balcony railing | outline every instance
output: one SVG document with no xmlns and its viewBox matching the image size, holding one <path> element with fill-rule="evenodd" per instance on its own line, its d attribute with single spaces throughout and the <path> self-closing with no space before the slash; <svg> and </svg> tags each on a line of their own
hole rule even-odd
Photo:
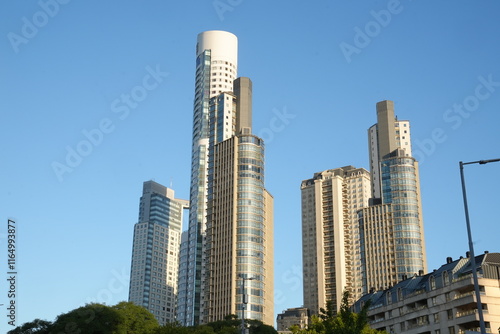
<svg viewBox="0 0 500 334">
<path fill-rule="evenodd" d="M 456 318 L 457 318 L 479 313 L 477 309 L 472 309 L 470 310 L 459 312 L 456 313 Z M 488 313 L 488 310 L 484 309 L 483 308 L 483 313 Z"/>
<path fill-rule="evenodd" d="M 468 332 L 481 332 L 481 330 L 478 326 L 477 328 L 461 329 L 459 329 L 458 334 L 466 334 Z M 491 330 L 491 328 L 485 328 L 486 333 L 492 333 Z"/>
<path fill-rule="evenodd" d="M 454 296 L 454 300 L 466 297 L 472 295 L 476 294 L 475 293 L 475 291 L 470 291 L 462 294 L 458 294 Z"/>
<path fill-rule="evenodd" d="M 379 319 L 375 319 L 369 322 L 371 324 L 373 324 L 381 322 L 385 320 L 385 318 L 377 318 Z"/>
<path fill-rule="evenodd" d="M 426 326 L 424 325 L 429 325 L 429 321 L 420 321 L 415 323 L 409 324 L 408 325 L 407 329 L 412 329 L 417 327 Z"/>
<path fill-rule="evenodd" d="M 419 306 L 412 308 L 407 307 L 404 311 L 403 309 L 402 315 L 418 311 L 425 309 L 429 308 L 428 307 L 427 305 L 423 305 Z"/>
</svg>

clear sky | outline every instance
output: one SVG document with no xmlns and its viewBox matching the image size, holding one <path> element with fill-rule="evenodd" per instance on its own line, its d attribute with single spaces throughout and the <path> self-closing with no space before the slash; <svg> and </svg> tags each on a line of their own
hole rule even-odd
<svg viewBox="0 0 500 334">
<path fill-rule="evenodd" d="M 317 172 L 347 165 L 368 168 L 367 129 L 376 122 L 375 104 L 382 100 L 394 100 L 397 117 L 411 121 L 414 156 L 419 158 L 428 264 L 430 271 L 445 263 L 446 257 L 463 257 L 468 249 L 458 162 L 500 158 L 500 67 L 500 3 L 494 0 L 476 1 L 451 0 L 313 1 L 212 0 L 180 1 L 113 1 L 43 0 L 39 1 L 3 1 L 0 5 L 0 166 L 0 277 L 7 277 L 7 219 L 17 221 L 17 324 L 39 318 L 53 321 L 57 315 L 92 301 L 114 304 L 128 298 L 128 281 L 133 234 L 143 182 L 152 179 L 174 189 L 177 197 L 187 199 L 189 189 L 196 34 L 206 30 L 227 30 L 239 37 L 239 76 L 249 76 L 253 80 L 254 133 L 266 139 L 266 186 L 275 198 L 275 312 L 302 305 L 300 183 Z M 498 240 L 500 227 L 495 207 L 499 205 L 500 164 L 465 166 L 475 253 L 500 251 Z M 0 331 L 8 330 L 5 305 L 0 307 Z M 0 304 L 10 302 L 4 278 L 0 288 Z"/>
</svg>

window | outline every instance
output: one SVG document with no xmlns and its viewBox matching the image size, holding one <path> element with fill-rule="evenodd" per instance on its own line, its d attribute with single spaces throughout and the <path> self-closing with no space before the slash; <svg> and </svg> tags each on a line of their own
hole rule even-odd
<svg viewBox="0 0 500 334">
<path fill-rule="evenodd" d="M 435 313 L 434 316 L 434 323 L 439 323 L 439 313 Z"/>
<path fill-rule="evenodd" d="M 453 312 L 450 308 L 448 311 L 447 309 L 447 314 L 448 320 L 452 320 L 453 318 Z"/>
<path fill-rule="evenodd" d="M 449 283 L 449 275 L 448 271 L 444 271 L 443 274 L 442 279 L 443 277 L 443 286 L 447 286 Z"/>
<path fill-rule="evenodd" d="M 430 288 L 431 290 L 435 290 L 436 288 L 436 283 L 435 278 L 436 277 L 432 276 L 430 278 Z"/>
<path fill-rule="evenodd" d="M 450 326 L 452 327 L 448 327 L 448 333 L 451 334 L 455 334 L 455 330 L 454 326 Z"/>
</svg>

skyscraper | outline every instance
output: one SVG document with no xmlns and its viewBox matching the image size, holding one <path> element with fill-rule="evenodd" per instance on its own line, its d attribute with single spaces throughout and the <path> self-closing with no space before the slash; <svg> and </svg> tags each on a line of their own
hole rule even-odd
<svg viewBox="0 0 500 334">
<path fill-rule="evenodd" d="M 353 300 L 359 298 L 364 291 L 362 274 L 360 246 L 360 235 L 358 223 L 357 211 L 362 208 L 368 206 L 371 190 L 370 174 L 366 169 L 349 166 L 328 170 L 314 174 L 313 178 L 303 181 L 301 185 L 302 211 L 303 284 L 304 307 L 308 308 L 311 314 L 319 314 L 319 308 L 325 308 L 327 301 L 332 301 L 334 309 L 338 310 L 340 306 L 344 289 L 348 289 Z"/>
<path fill-rule="evenodd" d="M 245 295 L 249 297 L 244 318 L 258 319 L 268 324 L 274 324 L 273 293 L 273 262 L 272 197 L 264 188 L 264 143 L 261 139 L 251 134 L 252 112 L 251 104 L 252 92 L 252 82 L 247 78 L 239 78 L 234 81 L 234 93 L 222 93 L 210 100 L 210 133 L 208 183 L 208 202 L 205 250 L 204 254 L 206 264 L 202 300 L 202 323 L 220 320 L 231 313 L 242 317 L 243 303 L 242 279 L 247 280 Z"/>
<path fill-rule="evenodd" d="M 175 321 L 175 310 L 176 306 L 178 262 L 183 210 L 189 206 L 186 200 L 175 199 L 173 190 L 165 187 L 153 181 L 148 181 L 143 183 L 143 193 L 140 201 L 139 218 L 134 227 L 134 233 L 129 294 L 129 301 L 146 308 L 156 317 L 160 324 Z"/>
<path fill-rule="evenodd" d="M 273 199 L 264 187 L 264 142 L 251 133 L 252 111 L 252 82 L 247 78 L 236 78 L 237 58 L 237 43 L 235 35 L 220 31 L 208 31 L 198 35 L 195 102 L 194 111 L 191 192 L 191 205 L 188 234 L 186 242 L 187 255 L 181 260 L 178 319 L 184 326 L 219 320 L 230 314 L 241 316 L 243 308 L 248 307 L 244 317 L 261 320 L 268 324 L 273 324 L 273 261 L 272 222 Z M 246 280 L 248 303 L 244 303 L 241 285 Z"/>
<path fill-rule="evenodd" d="M 369 128 L 370 172 L 349 166 L 316 173 L 313 178 L 301 183 L 302 203 L 303 275 L 304 289 L 304 305 L 313 314 L 318 314 L 320 308 L 325 306 L 327 301 L 331 301 L 338 310 L 343 290 L 349 290 L 353 301 L 373 289 L 384 289 L 395 284 L 402 279 L 426 271 L 426 261 L 418 169 L 418 163 L 411 155 L 410 125 L 408 121 L 400 121 L 394 116 L 393 101 L 377 102 L 377 123 Z"/>
<path fill-rule="evenodd" d="M 410 125 L 408 121 L 401 121 L 396 118 L 394 112 L 394 103 L 390 101 L 381 101 L 376 105 L 377 117 L 377 123 L 368 129 L 370 157 L 370 167 L 372 179 L 372 206 L 359 212 L 360 226 L 364 229 L 365 233 L 362 243 L 364 251 L 362 255 L 366 270 L 367 284 L 368 289 L 384 289 L 395 284 L 402 279 L 427 270 L 419 176 L 418 163 L 412 156 L 411 148 Z"/>
<path fill-rule="evenodd" d="M 184 259 L 180 273 L 179 282 L 179 293 L 177 318 L 180 323 L 187 326 L 199 324 L 200 314 L 203 262 L 202 256 L 203 248 L 203 239 L 206 227 L 207 183 L 208 169 L 209 131 L 209 104 L 211 98 L 223 92 L 231 92 L 233 88 L 233 82 L 237 75 L 237 37 L 229 32 L 219 31 L 206 31 L 198 35 L 196 49 L 195 95 L 194 99 L 191 174 L 189 223 L 186 243 L 187 255 Z"/>
</svg>

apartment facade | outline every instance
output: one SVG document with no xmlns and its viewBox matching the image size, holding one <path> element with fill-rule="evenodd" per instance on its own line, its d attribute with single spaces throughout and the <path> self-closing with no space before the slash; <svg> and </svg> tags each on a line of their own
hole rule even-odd
<svg viewBox="0 0 500 334">
<path fill-rule="evenodd" d="M 256 319 L 272 325 L 274 321 L 273 284 L 273 199 L 264 186 L 264 145 L 263 140 L 251 134 L 252 108 L 251 109 L 252 84 L 249 78 L 239 78 L 234 81 L 233 93 L 222 93 L 210 100 L 210 136 L 208 174 L 208 192 L 206 238 L 204 245 L 204 260 L 206 264 L 202 291 L 202 323 L 220 320 L 231 313 L 247 319 Z M 247 303 L 243 304 L 243 278 L 246 282 Z"/>
<path fill-rule="evenodd" d="M 298 308 L 290 308 L 277 315 L 276 321 L 277 323 L 277 332 L 287 332 L 291 333 L 289 329 L 293 326 L 296 326 L 301 329 L 305 329 L 308 326 L 309 322 L 308 309 L 304 307 Z"/>
<path fill-rule="evenodd" d="M 418 334 L 422 333 L 437 334 L 464 334 L 468 332 L 480 332 L 479 317 L 477 310 L 477 303 L 472 275 L 471 260 L 467 256 L 454 261 L 448 257 L 446 264 L 426 275 L 415 275 L 398 283 L 389 289 L 374 292 L 366 295 L 356 302 L 354 306 L 355 311 L 359 312 L 363 304 L 370 300 L 371 304 L 368 313 L 369 322 L 371 327 L 378 330 L 385 330 L 390 333 L 399 333 Z M 500 253 L 486 253 L 475 257 L 478 275 L 478 280 L 484 319 L 487 333 L 496 333 L 500 327 Z"/>
<path fill-rule="evenodd" d="M 360 297 L 364 292 L 363 273 L 363 267 L 361 262 L 360 235 L 357 212 L 361 208 L 368 206 L 371 193 L 369 172 L 365 169 L 348 166 L 316 173 L 312 179 L 302 181 L 301 188 L 303 280 L 303 290 L 304 306 L 310 310 L 311 315 L 319 313 L 320 308 L 325 308 L 327 301 L 333 301 L 336 310 L 340 307 L 344 289 L 348 289 L 351 293 L 353 301 Z"/>
<path fill-rule="evenodd" d="M 183 210 L 189 207 L 188 201 L 175 198 L 174 191 L 153 181 L 148 181 L 143 183 L 143 193 L 140 201 L 139 218 L 134 227 L 134 232 L 129 293 L 129 301 L 146 308 L 156 317 L 160 324 L 164 324 L 175 321 L 178 277 L 178 262 L 181 237 Z"/>
</svg>

